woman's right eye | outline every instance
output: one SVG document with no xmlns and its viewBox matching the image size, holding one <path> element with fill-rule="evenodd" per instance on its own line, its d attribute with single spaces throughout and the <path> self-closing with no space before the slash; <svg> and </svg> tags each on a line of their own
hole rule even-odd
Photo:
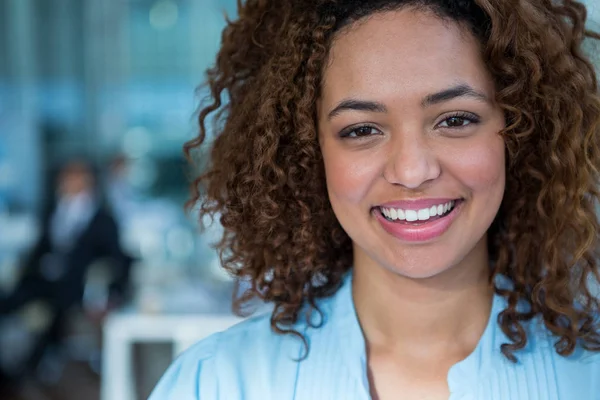
<svg viewBox="0 0 600 400">
<path fill-rule="evenodd" d="M 381 134 L 381 132 L 376 128 L 372 126 L 366 125 L 362 125 L 364 126 L 352 127 L 347 129 L 341 132 L 340 137 L 345 138 L 360 138 L 375 135 Z"/>
</svg>

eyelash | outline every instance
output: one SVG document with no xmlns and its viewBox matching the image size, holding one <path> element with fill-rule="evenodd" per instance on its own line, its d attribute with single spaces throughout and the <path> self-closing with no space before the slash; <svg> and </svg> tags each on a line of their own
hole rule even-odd
<svg viewBox="0 0 600 400">
<path fill-rule="evenodd" d="M 443 120 L 439 122 L 436 126 L 438 126 L 442 123 L 454 118 L 461 119 L 469 122 L 468 124 L 456 127 L 449 127 L 451 126 L 441 127 L 441 128 L 454 130 L 459 129 L 465 128 L 472 124 L 476 124 L 480 122 L 480 118 L 476 115 L 471 113 L 465 112 L 456 112 L 452 114 L 447 116 Z M 341 138 L 356 139 L 361 139 L 371 136 L 373 134 L 349 136 L 356 132 L 357 130 L 367 128 L 374 130 L 379 130 L 375 125 L 365 124 L 347 128 L 341 131 L 339 135 Z"/>
<path fill-rule="evenodd" d="M 355 126 L 342 130 L 339 135 L 342 138 L 355 139 L 359 139 L 367 137 L 372 136 L 371 134 L 367 135 L 361 135 L 349 136 L 353 133 L 354 133 L 360 129 L 368 128 L 374 130 L 378 130 L 378 128 L 372 125 L 366 124 L 365 125 L 361 125 Z"/>
<path fill-rule="evenodd" d="M 448 121 L 450 119 L 455 118 L 462 119 L 469 122 L 467 125 L 465 125 L 457 127 L 446 127 L 444 128 L 453 129 L 459 129 L 463 128 L 472 124 L 476 124 L 480 122 L 480 118 L 476 115 L 468 112 L 456 112 L 452 114 L 447 116 L 435 126 L 439 126 L 442 122 Z"/>
</svg>

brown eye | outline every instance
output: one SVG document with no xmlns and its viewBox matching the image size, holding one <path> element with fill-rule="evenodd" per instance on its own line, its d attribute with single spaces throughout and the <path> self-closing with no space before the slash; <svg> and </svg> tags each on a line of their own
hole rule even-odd
<svg viewBox="0 0 600 400">
<path fill-rule="evenodd" d="M 362 125 L 364 126 L 360 126 L 348 129 L 340 134 L 341 137 L 354 138 L 358 138 L 381 134 L 379 130 L 371 126 L 367 125 Z"/>
<path fill-rule="evenodd" d="M 356 136 L 367 136 L 373 133 L 374 129 L 372 127 L 364 126 L 356 129 L 355 129 L 354 133 L 355 131 Z"/>
<path fill-rule="evenodd" d="M 462 128 L 466 127 L 472 124 L 476 124 L 480 122 L 479 117 L 473 114 L 468 113 L 461 113 L 453 115 L 447 117 L 438 124 L 438 127 L 455 129 Z"/>
<path fill-rule="evenodd" d="M 465 125 L 465 122 L 469 123 L 468 122 L 467 120 L 461 117 L 452 117 L 445 120 L 446 124 L 446 126 L 451 127 L 460 127 Z"/>
</svg>

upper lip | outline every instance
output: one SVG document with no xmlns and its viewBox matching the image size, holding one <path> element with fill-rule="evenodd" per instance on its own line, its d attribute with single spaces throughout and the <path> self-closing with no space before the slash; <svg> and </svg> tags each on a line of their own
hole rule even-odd
<svg viewBox="0 0 600 400">
<path fill-rule="evenodd" d="M 435 205 L 442 205 L 451 201 L 461 200 L 458 198 L 429 198 L 425 199 L 403 200 L 393 201 L 387 202 L 379 205 L 379 207 L 389 208 L 393 208 L 407 210 L 417 210 L 431 207 Z"/>
</svg>

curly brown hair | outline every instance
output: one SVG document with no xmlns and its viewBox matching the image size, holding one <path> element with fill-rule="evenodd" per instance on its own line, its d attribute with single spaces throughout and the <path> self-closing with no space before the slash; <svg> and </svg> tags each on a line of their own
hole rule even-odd
<svg viewBox="0 0 600 400">
<path fill-rule="evenodd" d="M 193 184 L 191 204 L 200 204 L 200 215 L 218 216 L 225 232 L 218 246 L 224 267 L 237 278 L 251 282 L 251 289 L 237 297 L 237 308 L 256 298 L 275 304 L 270 323 L 275 332 L 301 335 L 292 328 L 302 311 L 318 311 L 316 300 L 335 293 L 352 264 L 352 242 L 338 223 L 328 199 L 322 158 L 317 138 L 316 102 L 320 95 L 321 77 L 332 39 L 339 29 L 373 13 L 409 6 L 436 13 L 440 18 L 466 25 L 481 43 L 483 58 L 495 81 L 497 101 L 504 111 L 507 124 L 502 133 L 507 147 L 507 183 L 501 209 L 488 233 L 491 265 L 490 283 L 500 274 L 511 282 L 510 288 L 494 288 L 507 301 L 508 307 L 499 314 L 498 322 L 512 343 L 502 345 L 502 350 L 509 359 L 528 342 L 523 323 L 539 315 L 556 339 L 556 352 L 569 356 L 578 344 L 589 350 L 600 350 L 600 334 L 597 320 L 600 303 L 591 286 L 599 282 L 599 224 L 595 209 L 600 194 L 598 188 L 600 157 L 600 100 L 594 67 L 581 48 L 585 38 L 600 39 L 600 35 L 586 29 L 586 7 L 577 1 L 527 0 L 250 0 L 238 1 L 239 18 L 227 21 L 215 66 L 206 73 L 211 102 L 199 111 L 199 136 L 184 146 L 188 157 L 206 141 L 208 117 L 213 118 L 215 134 L 208 163 Z"/>
</svg>

